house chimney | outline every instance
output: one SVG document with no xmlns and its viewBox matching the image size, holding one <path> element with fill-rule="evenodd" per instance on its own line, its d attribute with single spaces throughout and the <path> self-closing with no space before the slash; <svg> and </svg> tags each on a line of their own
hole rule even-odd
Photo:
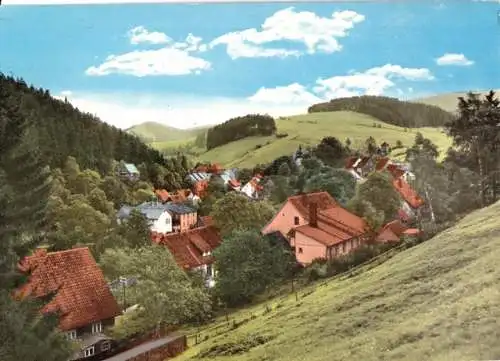
<svg viewBox="0 0 500 361">
<path fill-rule="evenodd" d="M 318 226 L 317 221 L 317 203 L 315 202 L 311 202 L 309 206 L 309 225 L 312 227 L 316 227 Z"/>
</svg>

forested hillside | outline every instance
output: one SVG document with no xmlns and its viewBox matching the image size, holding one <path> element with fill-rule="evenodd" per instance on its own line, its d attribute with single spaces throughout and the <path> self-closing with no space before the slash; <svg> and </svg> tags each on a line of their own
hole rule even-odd
<svg viewBox="0 0 500 361">
<path fill-rule="evenodd" d="M 361 96 L 357 97 L 341 98 L 331 100 L 328 102 L 312 105 L 308 110 L 309 113 L 321 112 L 344 111 L 351 111 L 366 114 L 374 117 L 386 123 L 402 127 L 414 128 L 419 127 L 440 127 L 451 121 L 453 116 L 452 114 L 436 106 L 402 101 L 395 98 L 380 96 Z"/>
<path fill-rule="evenodd" d="M 40 152 L 41 160 L 52 168 L 61 168 L 69 156 L 74 157 L 79 165 L 84 169 L 91 169 L 103 174 L 110 173 L 112 165 L 112 160 L 122 160 L 141 166 L 148 179 L 158 186 L 171 189 L 181 186 L 185 171 L 180 164 L 166 159 L 156 150 L 146 145 L 137 137 L 103 122 L 96 117 L 88 113 L 83 113 L 69 103 L 53 98 L 47 90 L 36 88 L 27 84 L 24 80 L 6 76 L 0 73 L 0 88 L 2 92 L 0 104 L 0 114 L 4 113 L 9 107 L 16 117 L 25 118 L 30 126 L 27 135 L 30 145 Z"/>
<path fill-rule="evenodd" d="M 270 115 L 251 114 L 245 116 L 233 118 L 208 130 L 206 138 L 206 146 L 208 150 L 228 143 L 234 141 L 253 136 L 268 136 L 274 134 L 276 131 L 276 125 L 274 120 Z"/>
</svg>

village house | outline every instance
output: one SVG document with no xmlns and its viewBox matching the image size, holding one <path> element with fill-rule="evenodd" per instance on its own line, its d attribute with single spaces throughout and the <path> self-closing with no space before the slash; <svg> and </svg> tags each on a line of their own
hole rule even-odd
<svg viewBox="0 0 500 361">
<path fill-rule="evenodd" d="M 399 220 L 395 220 L 388 223 L 382 227 L 378 230 L 377 235 L 375 239 L 378 242 L 382 243 L 395 242 L 415 239 L 417 237 L 421 234 L 420 230 L 416 228 L 412 228 L 408 227 Z"/>
<path fill-rule="evenodd" d="M 310 264 L 315 259 L 319 258 L 328 260 L 350 252 L 371 239 L 371 233 L 368 225 L 363 219 L 346 210 L 326 192 L 314 192 L 290 197 L 273 219 L 263 228 L 262 233 L 268 235 L 278 232 L 288 240 L 298 262 L 304 265 Z"/>
<path fill-rule="evenodd" d="M 198 222 L 197 211 L 194 209 L 184 204 L 171 202 L 163 203 L 155 201 L 151 202 L 145 202 L 135 207 L 129 206 L 122 206 L 117 215 L 117 221 L 120 223 L 127 220 L 134 209 L 144 215 L 149 224 L 151 232 L 164 234 L 174 232 L 182 232 L 196 227 Z"/>
<path fill-rule="evenodd" d="M 166 246 L 169 250 L 180 267 L 187 271 L 200 271 L 205 278 L 207 287 L 212 287 L 215 283 L 215 271 L 213 265 L 214 259 L 212 253 L 222 242 L 219 232 L 211 223 L 210 219 L 203 219 L 206 225 L 180 233 L 174 233 L 165 235 L 153 234 L 153 242 L 157 244 Z"/>
<path fill-rule="evenodd" d="M 350 172 L 357 181 L 363 182 L 368 174 L 374 171 L 388 171 L 392 176 L 392 183 L 395 189 L 400 195 L 402 199 L 401 208 L 398 212 L 398 216 L 405 222 L 410 222 L 416 218 L 421 208 L 425 202 L 410 185 L 408 182 L 413 182 L 415 176 L 411 171 L 408 165 L 390 160 L 388 157 L 379 157 L 368 163 L 367 157 L 351 157 L 347 159 L 346 166 L 347 171 Z"/>
<path fill-rule="evenodd" d="M 161 233 L 169 233 L 173 231 L 173 225 L 172 214 L 167 209 L 165 205 L 159 202 L 145 202 L 135 207 L 127 205 L 121 207 L 117 214 L 117 221 L 119 224 L 125 221 L 130 217 L 131 213 L 135 210 L 141 213 L 146 219 L 152 232 Z"/>
<path fill-rule="evenodd" d="M 261 174 L 256 174 L 251 180 L 242 187 L 240 192 L 244 194 L 248 197 L 252 199 L 258 199 L 261 197 L 261 193 L 263 189 L 263 187 L 261 183 L 261 181 L 263 177 Z"/>
<path fill-rule="evenodd" d="M 34 254 L 23 259 L 19 265 L 20 271 L 29 275 L 27 282 L 16 291 L 16 297 L 23 298 L 28 296 L 37 298 L 46 296 L 55 292 L 55 295 L 48 304 L 44 306 L 41 312 L 46 313 L 58 312 L 60 314 L 59 329 L 66 334 L 67 338 L 75 342 L 79 347 L 72 360 L 81 359 L 107 353 L 114 347 L 113 340 L 105 334 L 106 328 L 114 325 L 115 317 L 121 315 L 120 309 L 105 280 L 102 272 L 95 261 L 88 248 L 76 248 L 68 250 L 50 253 L 42 249 L 36 250 Z"/>
<path fill-rule="evenodd" d="M 136 166 L 134 164 L 130 163 L 120 163 L 118 166 L 117 170 L 118 176 L 132 181 L 136 181 L 140 179 L 140 173 Z"/>
</svg>

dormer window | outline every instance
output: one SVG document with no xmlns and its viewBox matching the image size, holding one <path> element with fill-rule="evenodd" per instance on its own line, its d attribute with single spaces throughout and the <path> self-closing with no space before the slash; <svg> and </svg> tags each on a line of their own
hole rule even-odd
<svg viewBox="0 0 500 361">
<path fill-rule="evenodd" d="M 101 333 L 102 331 L 102 324 L 101 322 L 97 322 L 92 324 L 92 334 Z"/>
<path fill-rule="evenodd" d="M 69 340 L 75 340 L 77 337 L 77 331 L 75 330 L 71 330 L 66 333 L 66 338 Z"/>
</svg>

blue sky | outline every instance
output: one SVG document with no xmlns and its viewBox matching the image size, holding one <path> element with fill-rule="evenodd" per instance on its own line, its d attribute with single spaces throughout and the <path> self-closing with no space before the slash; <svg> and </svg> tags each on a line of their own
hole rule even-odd
<svg viewBox="0 0 500 361">
<path fill-rule="evenodd" d="M 0 71 L 23 77 L 26 81 L 49 89 L 53 95 L 64 96 L 81 109 L 97 114 L 105 121 L 124 128 L 145 121 L 156 121 L 179 127 L 186 127 L 224 121 L 231 117 L 255 112 L 268 113 L 276 116 L 304 113 L 309 105 L 326 99 L 361 94 L 382 94 L 406 99 L 445 92 L 500 88 L 500 25 L 497 16 L 500 4 L 487 1 L 426 1 L 366 3 L 348 2 L 312 4 L 303 3 L 205 4 L 133 4 L 50 6 L 15 6 L 6 0 L 0 9 Z"/>
</svg>

